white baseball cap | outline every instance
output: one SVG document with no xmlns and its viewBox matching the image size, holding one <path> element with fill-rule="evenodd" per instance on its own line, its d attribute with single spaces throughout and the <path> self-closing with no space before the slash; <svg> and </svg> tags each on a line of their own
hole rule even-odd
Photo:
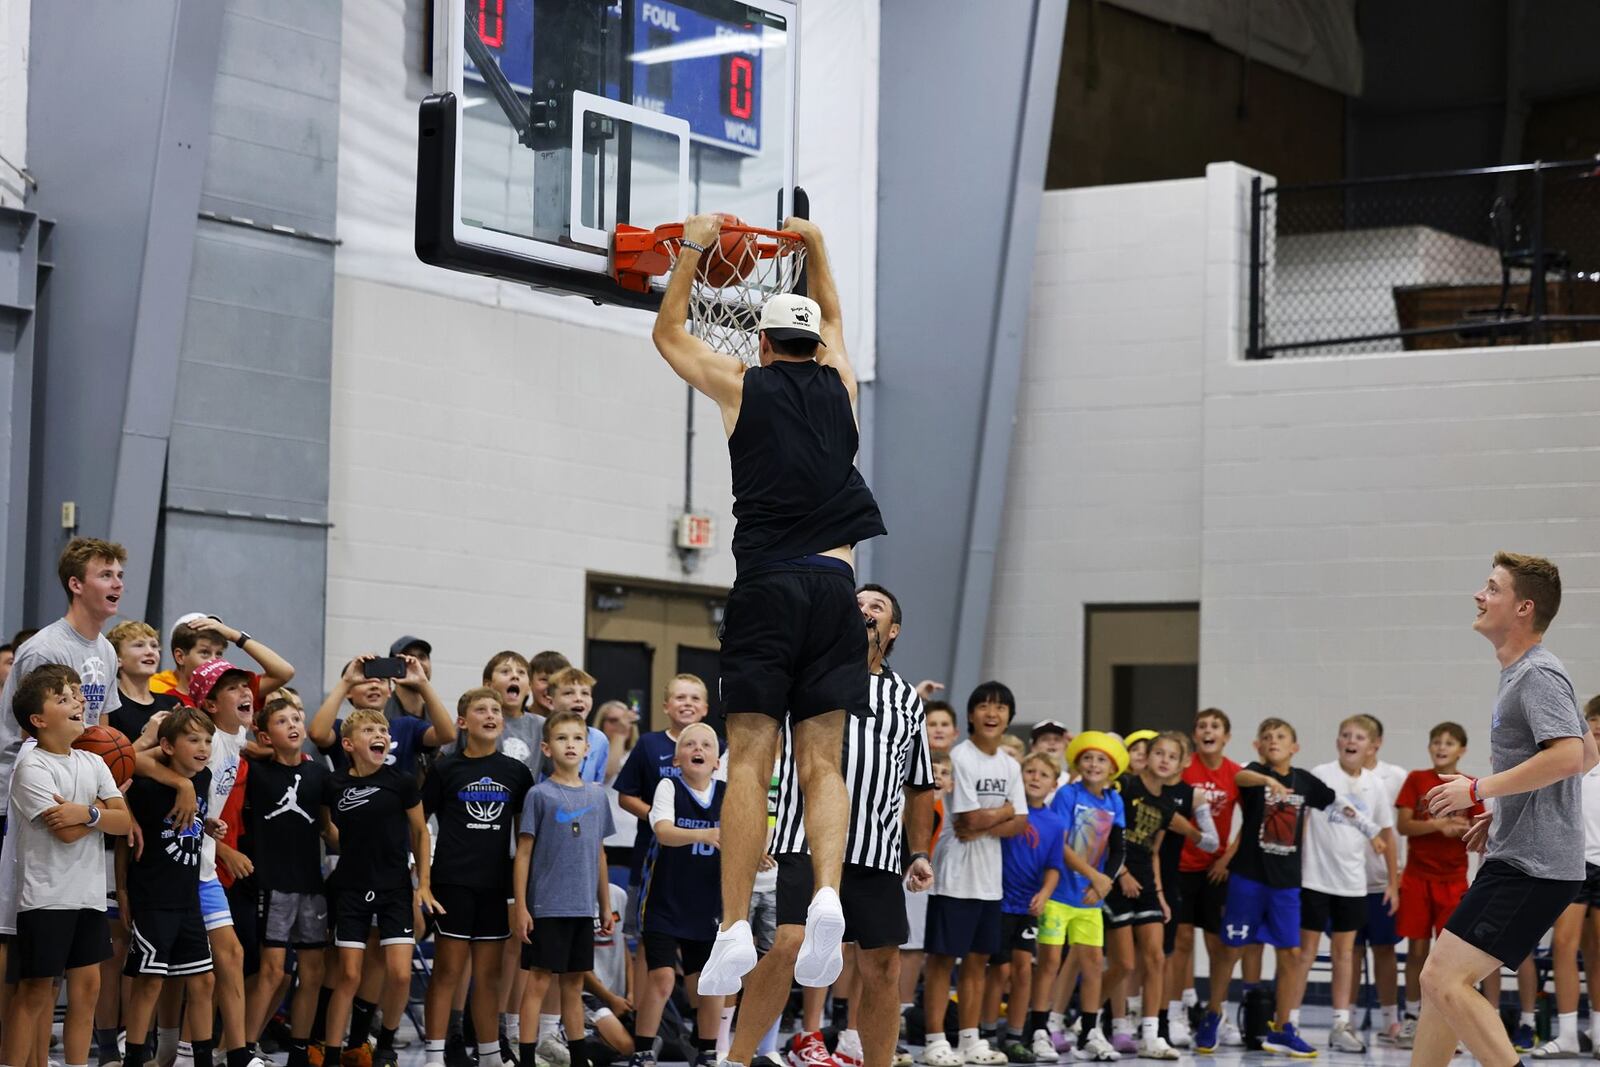
<svg viewBox="0 0 1600 1067">
<path fill-rule="evenodd" d="M 820 307 L 814 300 L 797 294 L 783 293 L 772 296 L 763 307 L 758 329 L 773 339 L 783 341 L 805 339 L 823 343 L 819 332 L 821 319 Z"/>
</svg>

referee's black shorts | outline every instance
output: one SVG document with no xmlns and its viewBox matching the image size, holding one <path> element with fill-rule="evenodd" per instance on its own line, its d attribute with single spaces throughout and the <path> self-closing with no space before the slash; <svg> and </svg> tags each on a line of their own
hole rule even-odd
<svg viewBox="0 0 1600 1067">
<path fill-rule="evenodd" d="M 855 943 L 863 949 L 901 946 L 909 939 L 909 928 L 901 876 L 893 872 L 847 863 L 843 868 L 839 894 L 846 922 L 844 941 Z M 813 893 L 812 857 L 808 854 L 786 854 L 778 856 L 777 925 L 804 925 Z"/>
<path fill-rule="evenodd" d="M 727 600 L 720 634 L 720 699 L 728 713 L 754 712 L 797 722 L 839 709 L 857 715 L 868 715 L 867 639 L 864 621 L 856 601 L 853 569 L 834 557 L 812 556 L 759 567 L 738 577 Z"/>
<path fill-rule="evenodd" d="M 1480 867 L 1476 877 L 1444 928 L 1514 970 L 1529 956 L 1544 934 L 1567 907 L 1576 900 L 1584 885 L 1583 879 L 1569 881 L 1535 878 L 1503 860 L 1487 860 Z"/>
</svg>

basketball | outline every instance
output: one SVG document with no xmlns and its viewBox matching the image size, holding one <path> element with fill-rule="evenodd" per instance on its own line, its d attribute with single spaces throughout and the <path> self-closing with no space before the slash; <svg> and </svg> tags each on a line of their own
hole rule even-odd
<svg viewBox="0 0 1600 1067">
<path fill-rule="evenodd" d="M 87 727 L 77 741 L 73 744 L 73 748 L 99 755 L 105 762 L 119 788 L 133 776 L 135 765 L 134 749 L 125 735 L 116 729 L 108 726 L 99 725 Z"/>
<path fill-rule="evenodd" d="M 744 279 L 753 268 L 755 261 L 755 234 L 741 231 L 722 231 L 716 244 L 708 248 L 702 256 L 697 272 L 700 280 L 711 287 L 722 288 Z M 724 214 L 720 216 L 725 225 L 742 226 L 743 222 L 735 216 Z"/>
</svg>

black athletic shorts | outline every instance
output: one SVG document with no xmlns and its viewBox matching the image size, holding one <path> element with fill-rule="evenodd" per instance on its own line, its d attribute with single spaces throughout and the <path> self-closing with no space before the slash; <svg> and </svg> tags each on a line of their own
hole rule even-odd
<svg viewBox="0 0 1600 1067">
<path fill-rule="evenodd" d="M 1582 903 L 1591 908 L 1600 908 L 1600 866 L 1586 862 L 1586 877 L 1575 903 Z"/>
<path fill-rule="evenodd" d="M 1037 943 L 1038 917 L 1028 914 L 1017 914 L 1002 911 L 1001 922 L 1001 940 L 1004 959 L 997 957 L 990 962 L 997 963 L 1009 962 L 1009 954 L 1021 952 L 1037 956 Z"/>
<path fill-rule="evenodd" d="M 800 721 L 838 709 L 861 716 L 869 714 L 866 628 L 856 600 L 852 567 L 832 557 L 812 556 L 753 569 L 738 576 L 728 598 L 720 632 L 720 700 L 727 713 L 761 713 L 780 720 Z"/>
<path fill-rule="evenodd" d="M 1117 928 L 1127 926 L 1137 926 L 1162 923 L 1164 919 L 1160 897 L 1153 884 L 1142 886 L 1138 897 L 1129 897 L 1122 892 L 1119 884 L 1114 881 L 1112 890 L 1103 904 L 1105 915 L 1104 923 L 1107 928 Z"/>
<path fill-rule="evenodd" d="M 594 918 L 582 916 L 564 917 L 534 918 L 530 942 L 521 947 L 521 965 L 523 969 L 535 968 L 557 974 L 584 973 L 594 968 Z"/>
<path fill-rule="evenodd" d="M 909 938 L 909 926 L 905 906 L 905 893 L 900 875 L 889 871 L 846 863 L 842 871 L 840 897 L 846 924 L 843 941 L 855 943 L 862 949 L 902 946 Z M 803 925 L 813 896 L 813 872 L 811 855 L 798 853 L 778 855 L 777 925 Z"/>
<path fill-rule="evenodd" d="M 98 964 L 111 957 L 112 949 L 109 926 L 105 911 L 85 909 L 35 909 L 17 912 L 16 935 L 8 954 L 7 981 L 13 983 L 28 979 L 61 978 L 67 970 Z"/>
<path fill-rule="evenodd" d="M 138 899 L 130 902 L 134 915 L 124 973 L 131 977 L 180 977 L 210 972 L 213 968 L 209 939 L 200 910 L 197 894 L 190 905 L 173 908 L 146 907 Z"/>
<path fill-rule="evenodd" d="M 377 926 L 381 945 L 404 944 L 414 941 L 412 890 L 408 887 L 390 889 L 366 890 L 355 888 L 333 889 L 329 895 L 329 904 L 334 916 L 334 944 L 340 948 L 366 948 L 373 924 Z"/>
<path fill-rule="evenodd" d="M 1300 929 L 1304 931 L 1339 933 L 1357 931 L 1365 925 L 1367 918 L 1366 896 L 1338 896 L 1302 887 L 1300 891 L 1301 907 Z"/>
<path fill-rule="evenodd" d="M 1211 883 L 1208 870 L 1179 872 L 1179 900 L 1175 910 L 1177 922 L 1198 927 L 1206 932 L 1220 935 L 1228 883 L 1226 879 L 1219 883 Z"/>
<path fill-rule="evenodd" d="M 1529 955 L 1563 910 L 1577 899 L 1584 885 L 1584 880 L 1554 880 L 1531 877 L 1509 863 L 1501 860 L 1487 860 L 1480 866 L 1478 874 L 1444 928 L 1515 970 Z"/>
<path fill-rule="evenodd" d="M 681 965 L 682 973 L 686 976 L 697 974 L 702 970 L 714 946 L 714 940 L 703 940 L 678 937 L 668 933 L 647 930 L 640 936 L 648 969 L 672 968 Z"/>
<path fill-rule="evenodd" d="M 441 937 L 477 941 L 504 940 L 510 937 L 508 900 L 504 889 L 499 889 L 436 884 L 432 886 L 432 894 L 445 911 L 430 917 L 436 934 Z"/>
</svg>

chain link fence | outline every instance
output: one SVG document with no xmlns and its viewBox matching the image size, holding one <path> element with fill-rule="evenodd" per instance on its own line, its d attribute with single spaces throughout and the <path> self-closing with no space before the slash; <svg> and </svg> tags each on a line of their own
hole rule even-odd
<svg viewBox="0 0 1600 1067">
<path fill-rule="evenodd" d="M 1600 340 L 1600 161 L 1592 160 L 1275 187 L 1256 179 L 1252 192 L 1248 358 L 1369 353 L 1406 350 Z"/>
</svg>

